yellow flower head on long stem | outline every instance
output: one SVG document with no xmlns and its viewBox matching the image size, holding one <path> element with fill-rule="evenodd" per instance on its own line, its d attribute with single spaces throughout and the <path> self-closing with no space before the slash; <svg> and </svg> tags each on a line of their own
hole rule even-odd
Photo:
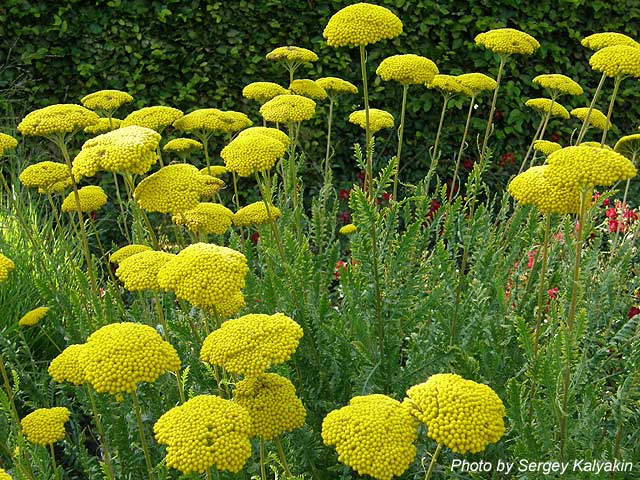
<svg viewBox="0 0 640 480">
<path fill-rule="evenodd" d="M 286 124 L 299 122 L 311 119 L 315 114 L 315 109 L 316 103 L 311 99 L 298 95 L 286 94 L 277 96 L 265 103 L 260 109 L 260 113 L 266 121 Z"/>
<path fill-rule="evenodd" d="M 36 410 L 24 417 L 21 421 L 22 430 L 27 439 L 32 443 L 44 446 L 47 446 L 56 442 L 64 439 L 66 433 L 64 425 L 69 419 L 70 413 L 68 409 L 64 407 L 55 407 L 51 408 L 43 408 Z"/>
<path fill-rule="evenodd" d="M 556 151 L 562 148 L 562 147 L 559 143 L 545 140 L 536 140 L 533 144 L 533 149 L 542 153 L 547 156 Z"/>
<path fill-rule="evenodd" d="M 327 40 L 327 44 L 332 47 L 353 46 L 364 46 L 388 39 L 395 38 L 403 32 L 403 25 L 400 19 L 388 9 L 383 7 L 366 3 L 357 3 L 343 8 L 334 14 L 330 19 L 323 32 L 323 37 Z"/>
<path fill-rule="evenodd" d="M 444 95 L 452 96 L 460 94 L 471 97 L 473 93 L 471 89 L 469 88 L 455 76 L 442 74 L 439 74 L 434 76 L 431 82 L 426 84 L 427 88 L 440 91 Z"/>
<path fill-rule="evenodd" d="M 484 91 L 494 91 L 497 86 L 497 82 L 493 78 L 481 73 L 474 72 L 474 73 L 461 74 L 455 77 L 458 81 L 471 90 L 474 97 Z"/>
<path fill-rule="evenodd" d="M 543 116 L 547 114 L 551 109 L 551 116 L 560 118 L 564 119 L 568 119 L 570 116 L 569 112 L 560 104 L 556 101 L 552 101 L 551 99 L 543 98 L 534 98 L 536 99 L 531 99 L 525 102 L 525 106 L 526 106 L 536 111 Z"/>
<path fill-rule="evenodd" d="M 115 118 L 101 118 L 94 125 L 88 126 L 84 128 L 84 132 L 89 134 L 96 135 L 107 133 L 114 130 L 119 128 L 122 124 L 122 120 Z"/>
<path fill-rule="evenodd" d="M 431 60 L 425 57 L 413 54 L 405 54 L 403 55 L 395 55 L 384 59 L 377 68 L 376 73 L 382 80 L 387 81 L 394 80 L 404 85 L 417 84 L 429 84 L 439 72 L 435 63 Z"/>
<path fill-rule="evenodd" d="M 259 133 L 255 133 L 237 137 L 222 150 L 220 154 L 228 170 L 236 173 L 242 177 L 247 177 L 253 175 L 258 172 L 262 172 L 270 170 L 280 158 L 284 156 L 286 150 L 285 145 L 279 140 L 267 135 Z"/>
<path fill-rule="evenodd" d="M 58 134 L 73 134 L 80 131 L 89 126 L 93 125 L 99 121 L 99 116 L 94 112 L 82 106 L 73 104 L 56 104 L 36 110 L 28 114 L 19 124 L 17 128 L 21 134 L 29 136 L 41 136 L 48 137 Z"/>
<path fill-rule="evenodd" d="M 10 259 L 1 253 L 0 254 L 0 283 L 1 283 L 7 280 L 9 272 L 15 268 L 15 263 Z"/>
<path fill-rule="evenodd" d="M 284 132 L 280 130 L 275 128 L 265 127 L 257 126 L 259 127 L 251 127 L 244 130 L 237 135 L 237 138 L 239 138 L 255 134 L 265 135 L 281 142 L 285 147 L 289 145 L 290 139 L 288 135 Z"/>
<path fill-rule="evenodd" d="M 307 79 L 295 79 L 289 86 L 289 91 L 297 95 L 301 95 L 308 98 L 315 100 L 323 100 L 327 98 L 327 92 L 313 80 Z"/>
<path fill-rule="evenodd" d="M 23 315 L 18 322 L 19 326 L 35 326 L 46 316 L 49 311 L 49 307 L 38 307 Z"/>
<path fill-rule="evenodd" d="M 176 255 L 170 253 L 159 251 L 144 251 L 130 256 L 120 261 L 119 265 L 115 273 L 119 280 L 123 282 L 124 288 L 129 291 L 158 291 L 161 289 L 158 283 L 157 276 L 159 271 L 162 266 L 174 258 Z"/>
<path fill-rule="evenodd" d="M 118 90 L 101 90 L 87 95 L 81 99 L 81 103 L 87 108 L 94 110 L 98 110 L 106 112 L 113 112 L 121 106 L 125 104 L 133 101 L 133 97 L 126 92 Z"/>
<path fill-rule="evenodd" d="M 6 151 L 14 149 L 17 146 L 18 142 L 15 138 L 9 135 L 0 132 L 0 157 L 4 155 Z"/>
<path fill-rule="evenodd" d="M 300 63 L 314 62 L 318 60 L 318 56 L 311 50 L 295 46 L 284 46 L 280 47 L 277 47 L 266 55 L 266 59 L 273 61 L 284 61 Z"/>
<path fill-rule="evenodd" d="M 151 251 L 153 249 L 149 246 L 138 244 L 134 244 L 130 245 L 127 245 L 117 250 L 110 255 L 109 261 L 117 265 L 125 259 L 131 256 L 141 252 L 147 251 Z"/>
<path fill-rule="evenodd" d="M 161 106 L 151 106 L 142 108 L 131 113 L 122 121 L 121 127 L 134 126 L 145 127 L 156 131 L 160 133 L 168 126 L 173 124 L 176 120 L 180 118 L 184 115 L 182 111 L 173 107 Z"/>
<path fill-rule="evenodd" d="M 67 182 L 70 187 L 71 181 L 68 168 L 66 164 L 49 161 L 44 161 L 30 165 L 23 170 L 19 177 L 20 182 L 27 187 L 36 188 L 45 193 L 53 193 L 54 185 L 60 185 L 60 182 Z"/>
<path fill-rule="evenodd" d="M 395 123 L 393 115 L 387 111 L 373 108 L 369 108 L 369 128 L 372 133 L 375 133 L 384 128 L 393 128 Z M 365 110 L 361 110 L 350 113 L 349 122 L 357 125 L 364 129 L 366 128 L 366 114 Z"/>
<path fill-rule="evenodd" d="M 595 70 L 601 72 L 609 77 L 628 76 L 640 78 L 640 48 L 626 45 L 614 45 L 599 50 L 593 54 L 589 61 L 590 66 Z"/>
<path fill-rule="evenodd" d="M 316 80 L 316 83 L 326 91 L 328 95 L 333 97 L 338 94 L 346 93 L 350 93 L 354 94 L 358 93 L 358 88 L 352 83 L 337 77 L 323 77 Z"/>
<path fill-rule="evenodd" d="M 621 33 L 611 32 L 605 32 L 601 33 L 595 33 L 584 38 L 580 43 L 585 47 L 595 51 L 611 46 L 620 45 L 625 45 L 635 47 L 640 47 L 640 44 L 630 37 Z"/>
<path fill-rule="evenodd" d="M 479 34 L 475 38 L 475 43 L 484 47 L 496 53 L 504 55 L 519 54 L 530 55 L 536 51 L 540 46 L 539 42 L 532 36 L 524 32 L 510 28 L 501 28 L 492 30 Z"/>
<path fill-rule="evenodd" d="M 257 101 L 262 104 L 279 95 L 286 94 L 290 92 L 280 85 L 272 82 L 254 82 L 244 87 L 242 93 L 243 97 Z"/>
<path fill-rule="evenodd" d="M 232 216 L 233 224 L 238 227 L 257 226 L 273 222 L 281 217 L 281 210 L 271 204 L 268 209 L 264 201 L 258 201 L 241 208 Z"/>
<path fill-rule="evenodd" d="M 532 167 L 513 178 L 509 184 L 507 189 L 510 194 L 519 204 L 524 205 L 533 204 L 541 213 L 551 213 L 551 212 L 563 214 L 572 213 L 578 213 L 580 206 L 580 194 L 577 188 L 573 187 L 567 187 L 551 183 L 543 174 L 550 167 L 547 165 Z"/>
<path fill-rule="evenodd" d="M 533 83 L 538 85 L 546 89 L 554 97 L 561 94 L 576 95 L 580 95 L 583 93 L 583 89 L 579 84 L 569 77 L 561 74 L 545 74 L 536 76 L 533 80 Z"/>
<path fill-rule="evenodd" d="M 221 204 L 204 202 L 191 209 L 186 211 L 179 215 L 174 215 L 172 218 L 173 222 L 179 225 L 183 225 L 192 232 L 222 235 L 227 231 L 232 224 L 233 212 Z"/>
<path fill-rule="evenodd" d="M 621 137 L 617 142 L 614 147 L 614 151 L 621 154 L 630 159 L 636 156 L 640 153 L 640 134 L 632 134 Z"/>
<path fill-rule="evenodd" d="M 202 143 L 196 140 L 188 138 L 176 138 L 166 143 L 163 147 L 163 151 L 168 152 L 173 152 L 179 154 L 185 154 L 202 150 L 203 148 Z"/>
<path fill-rule="evenodd" d="M 189 113 L 175 121 L 173 125 L 176 129 L 185 132 L 195 132 L 205 135 L 209 135 L 214 133 L 223 134 L 232 134 L 251 125 L 252 122 L 245 115 L 238 112 L 227 112 L 212 108 L 199 109 Z"/>
<path fill-rule="evenodd" d="M 605 114 L 598 109 L 592 108 L 589 117 L 589 124 L 594 127 L 603 130 L 607 124 L 607 119 Z M 584 122 L 586 118 L 589 111 L 589 107 L 582 107 L 571 110 L 570 115 Z M 612 125 L 609 121 L 607 128 L 610 129 Z"/>
<path fill-rule="evenodd" d="M 86 344 L 75 344 L 67 347 L 56 357 L 52 360 L 48 368 L 48 373 L 56 383 L 68 382 L 74 385 L 81 385 L 87 382 L 80 360 L 80 355 Z"/>
<path fill-rule="evenodd" d="M 86 213 L 96 211 L 103 207 L 107 202 L 108 198 L 103 189 L 99 186 L 86 186 L 78 189 L 78 194 L 81 212 Z M 64 200 L 60 209 L 64 212 L 74 212 L 78 210 L 75 197 L 75 192 L 71 192 Z"/>
</svg>

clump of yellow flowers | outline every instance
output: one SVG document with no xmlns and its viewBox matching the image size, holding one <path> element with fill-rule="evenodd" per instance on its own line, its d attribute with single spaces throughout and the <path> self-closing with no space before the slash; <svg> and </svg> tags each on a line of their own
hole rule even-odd
<svg viewBox="0 0 640 480">
<path fill-rule="evenodd" d="M 138 244 L 134 244 L 130 245 L 127 245 L 117 250 L 111 254 L 109 258 L 110 262 L 117 265 L 125 259 L 130 256 L 144 251 L 148 251 L 153 250 L 149 246 Z"/>
<path fill-rule="evenodd" d="M 353 46 L 365 46 L 382 40 L 395 38 L 403 32 L 403 25 L 400 19 L 388 9 L 383 7 L 366 3 L 357 3 L 346 7 L 335 13 L 330 19 L 323 32 L 323 37 L 327 40 L 327 44 L 332 47 Z"/>
<path fill-rule="evenodd" d="M 79 199 L 79 208 L 81 212 L 90 212 L 97 211 L 105 205 L 107 201 L 107 196 L 103 189 L 99 186 L 90 185 L 81 188 L 77 192 Z M 64 212 L 73 212 L 78 210 L 78 209 L 75 199 L 75 192 L 71 192 L 64 200 L 61 206 L 61 210 Z"/>
<path fill-rule="evenodd" d="M 18 323 L 20 327 L 21 326 L 32 326 L 36 325 L 46 316 L 49 311 L 49 307 L 38 307 L 33 309 L 22 316 Z"/>
<path fill-rule="evenodd" d="M 552 184 L 545 176 L 545 172 L 550 168 L 549 165 L 541 165 L 532 167 L 518 175 L 508 184 L 508 191 L 520 204 L 524 205 L 533 204 L 543 213 L 549 213 L 553 212 L 562 214 L 579 212 L 580 204 L 580 196 L 577 188 Z"/>
<path fill-rule="evenodd" d="M 235 213 L 232 219 L 234 225 L 239 227 L 256 226 L 272 222 L 281 217 L 281 210 L 271 204 L 268 209 L 264 201 L 259 201 L 241 208 L 237 211 Z"/>
<path fill-rule="evenodd" d="M 8 277 L 9 272 L 15 268 L 15 265 L 13 261 L 1 253 L 0 254 L 0 282 L 4 282 Z"/>
<path fill-rule="evenodd" d="M 38 409 L 24 417 L 21 421 L 22 431 L 30 442 L 43 446 L 47 446 L 64 439 L 65 435 L 65 429 L 64 425 L 69 419 L 70 413 L 68 409 L 64 407 L 54 407 L 52 408 L 44 408 Z"/>
<path fill-rule="evenodd" d="M 125 288 L 129 291 L 141 291 L 148 290 L 155 291 L 160 290 L 157 278 L 158 273 L 161 267 L 176 256 L 170 253 L 151 250 L 153 251 L 144 251 L 130 256 L 120 261 L 118 268 L 115 273 L 118 278 L 123 282 Z"/>
<path fill-rule="evenodd" d="M 68 382 L 74 385 L 81 385 L 87 382 L 86 377 L 80 361 L 80 355 L 86 344 L 75 344 L 69 346 L 62 351 L 58 356 L 53 359 L 48 368 L 48 373 L 56 383 Z"/>
<path fill-rule="evenodd" d="M 372 133 L 375 133 L 384 128 L 394 128 L 394 118 L 392 114 L 386 111 L 379 109 L 371 108 L 369 111 L 369 128 Z M 349 122 L 357 125 L 364 129 L 366 128 L 366 115 L 365 110 L 361 110 L 350 113 Z"/>
</svg>

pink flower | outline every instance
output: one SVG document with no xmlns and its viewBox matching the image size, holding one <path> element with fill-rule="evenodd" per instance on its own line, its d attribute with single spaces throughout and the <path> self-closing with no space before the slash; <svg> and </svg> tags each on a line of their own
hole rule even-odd
<svg viewBox="0 0 640 480">
<path fill-rule="evenodd" d="M 537 254 L 537 250 L 533 250 L 528 253 L 528 260 L 527 265 L 529 269 L 533 268 L 533 267 L 535 263 Z"/>
<path fill-rule="evenodd" d="M 552 299 L 556 299 L 559 291 L 559 287 L 556 287 L 549 289 L 547 292 L 551 300 Z"/>
<path fill-rule="evenodd" d="M 623 226 L 619 224 L 619 222 L 618 221 L 613 219 L 609 219 L 608 224 L 609 232 L 612 233 L 617 232 L 624 231 Z"/>
<path fill-rule="evenodd" d="M 383 191 L 382 197 L 383 201 L 389 201 L 391 197 L 391 194 L 385 191 L 384 193 Z"/>
<path fill-rule="evenodd" d="M 339 192 L 338 196 L 340 200 L 349 200 L 351 190 L 349 189 L 341 189 Z"/>
<path fill-rule="evenodd" d="M 611 207 L 606 210 L 606 213 L 605 213 L 608 218 L 613 219 L 617 218 L 618 214 L 616 209 L 615 207 Z"/>
</svg>

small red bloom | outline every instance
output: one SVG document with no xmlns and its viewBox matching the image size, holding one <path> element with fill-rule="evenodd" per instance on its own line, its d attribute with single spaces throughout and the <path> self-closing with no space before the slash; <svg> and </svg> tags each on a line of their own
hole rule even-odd
<svg viewBox="0 0 640 480">
<path fill-rule="evenodd" d="M 383 201 L 389 201 L 391 197 L 391 194 L 387 192 L 383 192 L 382 197 Z"/>
<path fill-rule="evenodd" d="M 558 143 L 561 139 L 561 136 L 557 133 L 553 133 L 550 137 L 550 141 Z"/>
<path fill-rule="evenodd" d="M 349 200 L 351 190 L 349 189 L 341 189 L 339 192 L 338 196 L 340 200 Z"/>
<path fill-rule="evenodd" d="M 495 121 L 501 121 L 503 117 L 503 115 L 501 111 L 496 110 L 494 115 L 495 119 Z"/>
<path fill-rule="evenodd" d="M 104 298 L 105 294 L 105 292 L 104 288 L 100 287 L 99 290 L 99 294 L 100 298 Z"/>
<path fill-rule="evenodd" d="M 90 211 L 90 215 L 93 221 L 94 219 L 94 222 L 97 218 L 97 213 L 96 211 L 92 211 L 91 213 Z"/>
<path fill-rule="evenodd" d="M 615 207 L 611 207 L 606 210 L 606 216 L 611 219 L 615 219 L 619 216 Z"/>
<path fill-rule="evenodd" d="M 624 226 L 620 225 L 618 221 L 613 219 L 609 219 L 608 224 L 609 232 L 611 233 L 624 231 Z"/>
<path fill-rule="evenodd" d="M 537 250 L 533 250 L 528 253 L 528 260 L 527 265 L 529 269 L 533 268 L 533 267 L 535 263 L 537 254 Z"/>
<path fill-rule="evenodd" d="M 464 169 L 468 170 L 472 170 L 474 166 L 474 161 L 468 158 L 467 158 L 463 160 L 462 164 Z"/>
<path fill-rule="evenodd" d="M 629 220 L 630 222 L 637 221 L 638 217 L 637 213 L 632 210 L 628 209 L 627 209 L 623 211 L 622 216 L 625 219 Z"/>
<path fill-rule="evenodd" d="M 251 240 L 253 244 L 257 244 L 260 236 L 258 232 L 254 232 L 250 237 L 250 241 Z"/>
<path fill-rule="evenodd" d="M 339 217 L 345 225 L 351 223 L 351 219 L 350 214 L 348 211 L 344 211 L 339 213 Z"/>
<path fill-rule="evenodd" d="M 608 207 L 610 203 L 609 197 L 602 201 L 604 202 L 601 204 L 605 207 Z"/>
<path fill-rule="evenodd" d="M 559 291 L 559 287 L 556 287 L 549 289 L 547 292 L 551 300 L 552 299 L 556 299 Z"/>
<path fill-rule="evenodd" d="M 635 306 L 631 306 L 627 314 L 628 319 L 630 319 L 635 316 L 639 314 L 640 314 L 640 308 L 639 308 Z"/>
<path fill-rule="evenodd" d="M 498 165 L 503 167 L 508 165 L 514 163 L 515 159 L 516 158 L 514 153 L 512 152 L 508 152 L 503 155 L 498 163 Z"/>
<path fill-rule="evenodd" d="M 349 263 L 341 260 L 340 260 L 336 262 L 334 273 L 336 280 L 339 280 L 341 272 L 349 266 Z"/>
<path fill-rule="evenodd" d="M 431 201 L 431 204 L 429 212 L 427 214 L 427 219 L 431 219 L 435 214 L 441 206 L 441 204 L 435 199 Z"/>
<path fill-rule="evenodd" d="M 365 171 L 360 171 L 357 175 L 357 179 L 362 182 L 365 180 L 366 175 Z"/>
</svg>

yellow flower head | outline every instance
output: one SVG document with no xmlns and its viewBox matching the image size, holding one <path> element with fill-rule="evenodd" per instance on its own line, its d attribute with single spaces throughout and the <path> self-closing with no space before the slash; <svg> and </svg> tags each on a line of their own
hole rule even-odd
<svg viewBox="0 0 640 480">
<path fill-rule="evenodd" d="M 395 38 L 403 32 L 403 25 L 400 19 L 389 10 L 383 7 L 366 3 L 357 3 L 346 7 L 335 13 L 330 19 L 323 32 L 323 37 L 327 40 L 327 44 L 332 47 L 353 46 L 365 46 L 382 40 Z"/>
<path fill-rule="evenodd" d="M 175 224 L 184 225 L 192 232 L 223 235 L 232 224 L 233 212 L 221 204 L 215 203 L 200 203 L 194 208 L 187 211 L 180 215 L 174 215 L 172 219 Z"/>
<path fill-rule="evenodd" d="M 255 100 L 262 104 L 279 95 L 290 93 L 289 91 L 277 83 L 269 82 L 254 82 L 244 87 L 242 94 L 247 99 Z"/>
<path fill-rule="evenodd" d="M 111 254 L 109 258 L 110 262 L 119 265 L 122 261 L 130 256 L 134 255 L 141 252 L 147 251 L 151 251 L 153 249 L 149 246 L 138 244 L 133 244 L 122 247 Z"/>
<path fill-rule="evenodd" d="M 496 53 L 505 55 L 518 54 L 530 55 L 536 51 L 540 46 L 539 42 L 532 36 L 524 32 L 511 28 L 493 29 L 492 30 L 479 34 L 475 38 L 475 43 L 484 47 Z"/>
<path fill-rule="evenodd" d="M 9 272 L 15 268 L 15 265 L 13 261 L 1 253 L 0 254 L 0 283 L 5 282 L 8 277 Z"/>
<path fill-rule="evenodd" d="M 141 181 L 134 191 L 134 197 L 142 209 L 151 212 L 169 213 L 173 214 L 193 209 L 199 202 L 202 197 L 211 195 L 212 190 L 217 191 L 225 184 L 219 179 L 206 175 L 202 175 L 194 165 L 180 163 L 166 166 Z"/>
<path fill-rule="evenodd" d="M 96 135 L 107 133 L 121 127 L 122 119 L 112 118 L 110 123 L 109 118 L 99 118 L 98 122 L 93 125 L 89 126 L 84 129 L 84 132 L 89 134 Z"/>
<path fill-rule="evenodd" d="M 318 60 L 318 56 L 313 51 L 303 48 L 295 46 L 282 46 L 274 49 L 266 55 L 266 59 L 274 61 L 285 61 L 293 63 L 299 63 L 314 62 Z"/>
<path fill-rule="evenodd" d="M 227 173 L 228 173 L 228 169 L 224 166 L 217 165 L 212 165 L 212 166 L 201 168 L 200 173 L 204 175 L 209 175 L 215 177 L 219 177 Z"/>
<path fill-rule="evenodd" d="M 99 116 L 94 112 L 82 106 L 73 104 L 55 104 L 29 113 L 20 123 L 17 128 L 21 134 L 31 136 L 50 136 L 54 134 L 73 134 L 99 121 Z"/>
<path fill-rule="evenodd" d="M 632 159 L 637 156 L 640 151 L 640 134 L 632 134 L 621 137 L 617 142 L 614 147 L 614 151 L 621 154 L 630 159 Z"/>
<path fill-rule="evenodd" d="M 177 256 L 162 267 L 158 274 L 158 282 L 162 289 L 173 291 L 178 298 L 186 300 L 194 306 L 207 310 L 215 310 L 218 314 L 228 318 L 235 314 L 246 305 L 241 290 L 245 285 L 245 277 L 249 269 L 244 255 L 232 249 L 211 244 L 197 243 L 189 246 L 180 252 Z"/>
<path fill-rule="evenodd" d="M 174 152 L 180 154 L 185 154 L 203 149 L 202 143 L 196 140 L 188 138 L 176 138 L 166 143 L 163 148 L 163 151 L 168 152 Z"/>
<path fill-rule="evenodd" d="M 375 133 L 384 128 L 394 128 L 394 118 L 392 114 L 386 111 L 373 108 L 369 108 L 369 127 L 371 132 Z M 365 110 L 360 110 L 351 113 L 349 117 L 349 122 L 358 125 L 365 130 L 366 126 Z"/>
<path fill-rule="evenodd" d="M 53 408 L 44 408 L 38 409 L 24 417 L 21 421 L 22 431 L 30 442 L 38 445 L 47 446 L 65 438 L 65 429 L 64 424 L 69 420 L 70 414 L 69 410 L 64 407 L 55 407 Z"/>
<path fill-rule="evenodd" d="M 273 167 L 277 160 L 283 157 L 285 153 L 285 145 L 280 141 L 272 137 L 258 133 L 254 133 L 249 135 L 238 136 L 221 151 L 220 155 L 229 171 L 237 173 L 240 177 L 247 177 L 259 172 L 267 171 Z"/>
<path fill-rule="evenodd" d="M 158 272 L 163 265 L 175 257 L 176 255 L 170 253 L 159 251 L 145 251 L 132 255 L 120 261 L 118 268 L 115 273 L 118 278 L 122 281 L 126 290 L 131 291 L 140 291 L 149 290 L 156 291 L 160 290 L 157 278 Z"/>
<path fill-rule="evenodd" d="M 547 156 L 563 147 L 560 144 L 555 142 L 544 140 L 536 140 L 533 145 L 533 149 L 542 153 Z"/>
<path fill-rule="evenodd" d="M 173 107 L 161 106 L 151 106 L 142 108 L 131 113 L 124 119 L 121 125 L 122 127 L 135 126 L 145 127 L 154 130 L 159 133 L 184 115 L 182 111 Z"/>
<path fill-rule="evenodd" d="M 330 97 L 343 93 L 350 93 L 354 94 L 358 92 L 358 88 L 352 83 L 342 79 L 335 77 L 324 77 L 316 80 L 316 83 L 325 90 Z"/>
<path fill-rule="evenodd" d="M 580 43 L 585 47 L 595 51 L 611 46 L 620 45 L 625 45 L 635 47 L 640 47 L 640 44 L 626 35 L 620 33 L 610 32 L 605 32 L 601 33 L 597 33 L 586 37 Z"/>
<path fill-rule="evenodd" d="M 425 57 L 413 54 L 405 54 L 403 55 L 395 55 L 384 59 L 377 68 L 376 73 L 382 80 L 386 81 L 393 80 L 405 85 L 416 84 L 429 84 L 439 72 L 435 63 L 429 59 Z"/>
<path fill-rule="evenodd" d="M 583 146 L 588 146 L 596 148 L 602 148 L 608 150 L 613 150 L 610 146 L 606 145 L 601 146 L 601 142 L 597 141 L 588 141 L 584 142 L 581 142 L 580 145 Z"/>
<path fill-rule="evenodd" d="M 496 89 L 497 85 L 496 81 L 492 78 L 482 73 L 467 73 L 455 77 L 461 84 L 470 89 L 474 97 L 483 91 L 493 91 Z"/>
<path fill-rule="evenodd" d="M 23 185 L 32 188 L 37 188 L 41 190 L 45 193 L 52 193 L 53 186 L 66 181 L 70 184 L 71 180 L 68 168 L 66 164 L 49 161 L 44 161 L 29 166 L 22 171 L 19 178 Z"/>
<path fill-rule="evenodd" d="M 265 103 L 260 109 L 260 113 L 266 121 L 284 123 L 298 122 L 311 119 L 315 114 L 315 102 L 308 98 L 302 96 L 290 94 L 286 94 L 277 96 Z"/>
<path fill-rule="evenodd" d="M 101 171 L 136 174 L 141 175 L 147 172 L 158 159 L 157 149 L 161 136 L 153 130 L 146 127 L 131 125 L 95 137 L 85 142 L 80 151 L 73 161 L 73 174 L 76 178 L 84 176 L 90 177 Z"/>
<path fill-rule="evenodd" d="M 87 108 L 93 110 L 99 110 L 107 112 L 113 112 L 121 106 L 125 104 L 133 101 L 133 97 L 129 94 L 125 92 L 117 90 L 101 90 L 87 95 L 81 99 L 81 103 Z"/>
<path fill-rule="evenodd" d="M 18 142 L 15 138 L 9 135 L 0 132 L 0 156 L 4 155 L 6 151 L 14 149 L 17 146 Z"/>
<path fill-rule="evenodd" d="M 224 113 L 226 117 L 230 119 L 230 125 L 229 129 L 227 133 L 236 133 L 253 125 L 253 123 L 245 113 L 234 111 L 226 111 L 222 113 Z"/>
<path fill-rule="evenodd" d="M 624 156 L 610 149 L 582 145 L 567 147 L 552 153 L 547 159 L 548 169 L 544 172 L 545 177 L 553 184 L 579 188 L 598 185 L 609 186 L 620 180 L 624 180 L 634 177 L 637 173 L 635 166 Z"/>
<path fill-rule="evenodd" d="M 38 307 L 24 314 L 18 322 L 19 326 L 34 326 L 38 324 L 47 314 L 49 310 L 49 307 Z"/>
<path fill-rule="evenodd" d="M 570 115 L 566 108 L 561 105 L 557 102 L 550 99 L 544 98 L 534 98 L 536 99 L 531 99 L 525 102 L 525 106 L 529 107 L 544 116 L 551 108 L 551 117 L 558 117 L 564 119 L 568 119 Z"/>
<path fill-rule="evenodd" d="M 558 213 L 562 214 L 571 213 L 578 213 L 580 205 L 580 195 L 578 191 L 575 187 L 569 187 L 554 185 L 545 178 L 544 173 L 549 167 L 548 165 L 532 167 L 513 178 L 508 187 L 508 191 L 520 204 L 524 205 L 533 204 L 541 213 Z"/>
<path fill-rule="evenodd" d="M 579 84 L 569 77 L 561 74 L 544 74 L 536 76 L 533 80 L 533 83 L 538 85 L 548 90 L 552 95 L 556 96 L 561 94 L 576 95 L 580 95 L 583 93 L 583 89 Z"/>
<path fill-rule="evenodd" d="M 628 76 L 640 78 L 640 48 L 624 45 L 615 45 L 598 50 L 593 54 L 589 61 L 590 66 L 595 70 L 601 72 L 609 77 Z"/>
<path fill-rule="evenodd" d="M 460 94 L 470 97 L 473 95 L 473 91 L 460 81 L 457 76 L 452 76 L 443 74 L 439 74 L 434 76 L 430 83 L 426 84 L 427 88 L 439 90 L 444 95 L 448 95 L 448 96 Z"/>
<path fill-rule="evenodd" d="M 0 480 L 12 480 L 12 477 L 2 468 L 0 468 Z"/>
<path fill-rule="evenodd" d="M 323 100 L 327 98 L 327 92 L 313 80 L 307 79 L 297 79 L 293 80 L 289 86 L 289 91 L 297 95 L 301 95 L 308 98 L 316 100 Z"/>
<path fill-rule="evenodd" d="M 280 312 L 273 315 L 261 314 L 250 314 L 224 322 L 220 328 L 210 334 L 205 340 L 201 350 L 200 357 L 203 361 L 223 367 L 227 372 L 248 376 L 255 376 L 265 372 L 270 366 L 280 364 L 288 361 L 297 348 L 300 340 L 303 335 L 303 330 L 295 321 Z"/>
<path fill-rule="evenodd" d="M 505 433 L 504 423 L 505 409 L 503 403 L 494 391 L 486 385 L 477 383 L 454 374 L 437 374 L 431 376 L 426 382 L 412 387 L 407 392 L 406 403 L 415 417 L 427 426 L 427 435 L 438 443 L 442 443 L 456 453 L 464 454 L 468 452 L 475 453 L 483 451 L 487 445 L 498 441 Z"/>
<path fill-rule="evenodd" d="M 350 235 L 356 232 L 357 231 L 357 227 L 353 224 L 347 224 L 340 228 L 339 233 L 343 235 Z"/>
<path fill-rule="evenodd" d="M 289 145 L 290 140 L 288 135 L 284 132 L 276 128 L 264 127 L 254 127 L 248 128 L 239 133 L 237 137 L 242 137 L 255 134 L 259 134 L 268 136 L 277 140 L 281 142 L 285 147 Z"/>
<path fill-rule="evenodd" d="M 247 378 L 237 383 L 234 392 L 234 402 L 243 407 L 248 411 L 252 421 L 251 437 L 259 437 L 265 440 L 271 440 L 284 433 L 294 430 L 303 426 L 306 415 L 306 411 L 301 401 L 296 395 L 295 387 L 289 380 L 276 374 L 269 373 Z"/>
<path fill-rule="evenodd" d="M 80 207 L 79 208 L 81 212 L 90 212 L 97 211 L 105 205 L 107 201 L 107 195 L 101 187 L 97 186 L 86 186 L 78 189 L 78 194 Z M 76 202 L 75 193 L 71 192 L 64 200 L 60 209 L 64 212 L 73 212 L 78 210 Z"/>
<path fill-rule="evenodd" d="M 335 445 L 339 461 L 349 466 L 361 475 L 368 475 L 377 480 L 390 480 L 395 476 L 401 476 L 413 461 L 416 454 L 414 443 L 417 438 L 418 424 L 405 407 L 399 402 L 380 393 L 366 396 L 357 396 L 351 399 L 349 405 L 330 412 L 324 419 L 322 425 L 322 437 L 325 445 Z"/>
<path fill-rule="evenodd" d="M 99 393 L 115 394 L 135 391 L 137 384 L 143 382 L 153 382 L 166 372 L 177 372 L 180 367 L 180 360 L 176 351 L 169 343 L 163 340 L 153 327 L 136 323 L 124 322 L 106 325 L 91 334 L 79 355 L 79 361 L 84 370 L 87 382 Z"/>
<path fill-rule="evenodd" d="M 606 115 L 598 109 L 593 108 L 589 116 L 589 123 L 590 125 L 599 129 L 604 130 L 607 120 Z M 589 109 L 588 107 L 582 107 L 571 110 L 570 115 L 584 122 L 587 116 Z M 608 123 L 608 128 L 611 128 L 611 122 Z"/>
<path fill-rule="evenodd" d="M 272 222 L 281 217 L 281 211 L 276 207 L 270 204 L 268 211 L 266 205 L 263 201 L 259 201 L 241 208 L 235 213 L 232 220 L 234 225 L 239 227 L 256 226 Z"/>
<path fill-rule="evenodd" d="M 87 382 L 84 371 L 80 362 L 80 354 L 83 350 L 86 344 L 71 345 L 64 349 L 63 352 L 53 359 L 48 368 L 48 373 L 56 383 L 68 382 L 74 385 L 81 385 Z"/>
<path fill-rule="evenodd" d="M 193 111 L 174 122 L 174 127 L 181 131 L 208 134 L 214 133 L 231 134 L 250 126 L 252 122 L 243 114 L 236 112 L 227 112 L 212 108 L 206 108 Z M 244 119 L 239 123 L 240 118 L 239 115 Z"/>
<path fill-rule="evenodd" d="M 218 470 L 237 472 L 241 470 L 251 454 L 251 444 L 249 438 L 251 430 L 251 419 L 249 413 L 235 402 L 211 395 L 200 395 L 192 398 L 183 404 L 173 408 L 160 417 L 153 428 L 157 442 L 162 445 L 167 445 L 166 465 L 187 474 L 192 472 L 203 473 L 213 466 Z"/>
</svg>

